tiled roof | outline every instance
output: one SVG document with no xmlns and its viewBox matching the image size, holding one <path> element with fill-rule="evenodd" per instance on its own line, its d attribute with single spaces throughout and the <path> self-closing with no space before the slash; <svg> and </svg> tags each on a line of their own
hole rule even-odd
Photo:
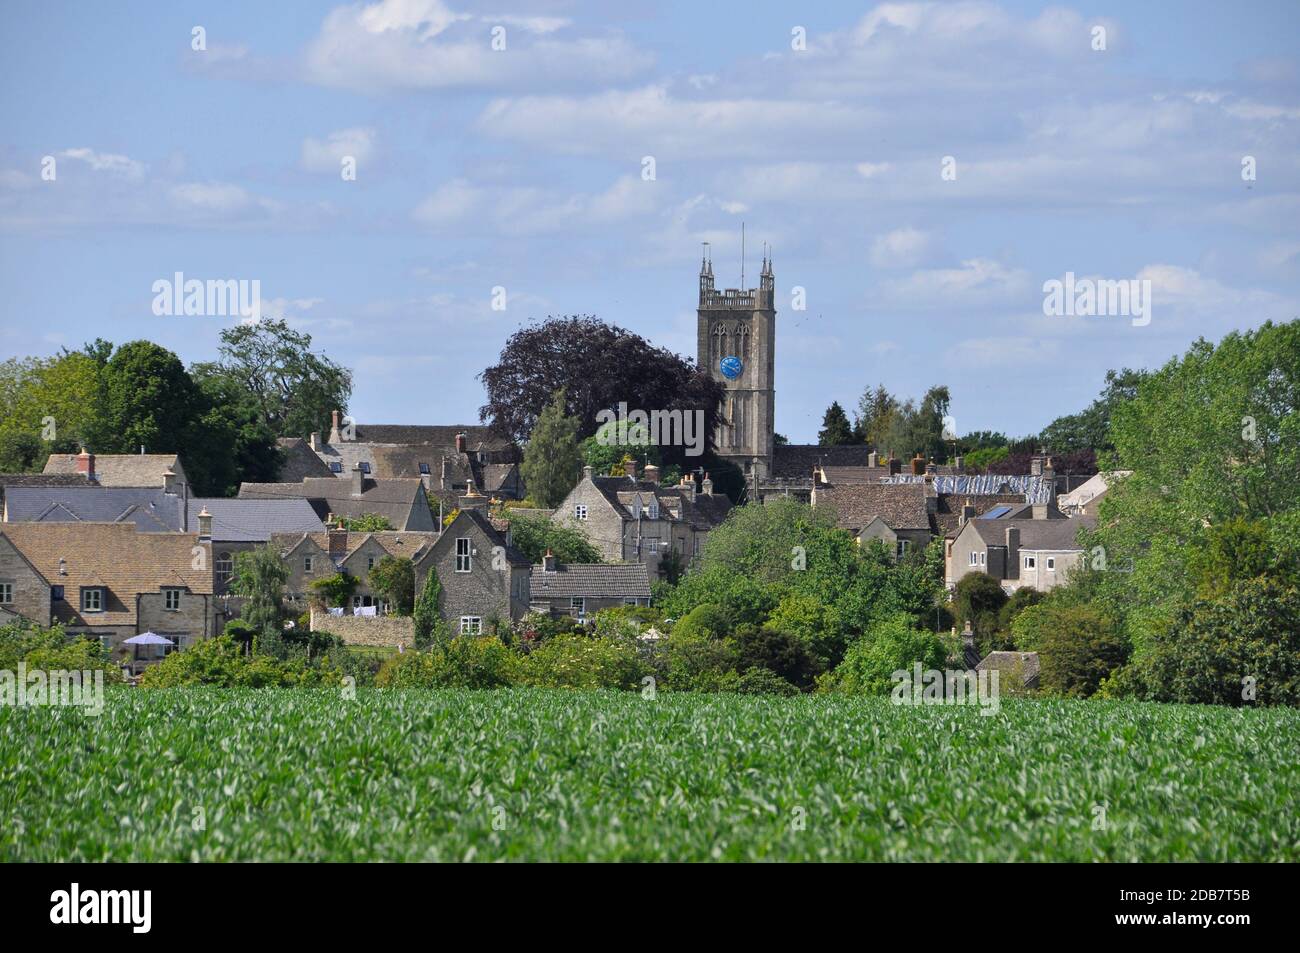
<svg viewBox="0 0 1300 953">
<path fill-rule="evenodd" d="M 7 519 L 12 522 L 66 522 L 133 523 L 143 532 L 181 531 L 182 525 L 181 498 L 175 494 L 167 494 L 160 488 L 88 486 L 83 479 L 79 485 L 52 487 L 13 487 L 8 491 L 5 508 Z"/>
<path fill-rule="evenodd" d="M 407 530 L 417 502 L 423 507 L 421 496 L 423 485 L 419 479 L 364 479 L 362 496 L 352 496 L 350 479 L 324 478 L 306 478 L 298 483 L 241 483 L 239 499 L 308 499 L 321 519 L 330 514 L 352 518 L 368 514 L 375 514 L 387 517 L 396 530 Z"/>
<path fill-rule="evenodd" d="M 65 472 L 51 473 L 0 473 L 0 490 L 7 487 L 37 486 L 44 487 L 67 486 L 85 486 L 89 485 L 84 475 L 75 472 L 69 473 Z"/>
<path fill-rule="evenodd" d="M 65 586 L 66 599 L 53 603 L 55 620 L 76 625 L 135 625 L 138 594 L 159 592 L 163 586 L 184 586 L 194 593 L 207 594 L 214 592 L 210 553 L 204 570 L 194 570 L 194 548 L 201 545 L 196 533 L 139 533 L 130 523 L 64 523 L 0 523 L 0 530 L 51 585 Z M 104 586 L 110 590 L 106 611 L 80 614 L 79 589 L 84 586 Z"/>
<path fill-rule="evenodd" d="M 666 487 L 659 483 L 646 480 L 633 480 L 628 477 L 594 476 L 591 481 L 624 519 L 634 519 L 630 505 L 638 496 L 646 503 L 652 496 L 659 501 L 661 517 L 681 520 L 701 529 L 712 529 L 724 520 L 732 507 L 730 499 L 724 494 L 705 494 L 697 491 L 692 502 L 690 490 L 682 487 Z"/>
<path fill-rule="evenodd" d="M 531 572 L 531 597 L 641 598 L 649 599 L 651 595 L 650 580 L 645 563 L 627 563 L 623 564 L 578 564 L 558 565 L 554 572 L 546 572 L 542 566 L 533 566 Z"/>
<path fill-rule="evenodd" d="M 355 441 L 379 444 L 427 444 L 455 448 L 457 434 L 465 433 L 467 449 L 499 450 L 509 448 L 513 445 L 510 439 L 494 433 L 489 427 L 481 425 L 397 425 L 363 424 L 357 423 L 354 429 Z"/>
<path fill-rule="evenodd" d="M 206 509 L 212 518 L 212 540 L 228 542 L 249 541 L 267 541 L 274 533 L 324 532 L 324 524 L 306 499 L 259 499 L 193 498 L 188 501 L 189 511 L 187 526 L 190 531 L 198 530 L 198 514 Z"/>
<path fill-rule="evenodd" d="M 179 475 L 184 473 L 177 454 L 107 454 L 94 456 L 94 469 L 96 480 L 102 487 L 161 487 L 163 483 L 163 472 L 170 469 Z M 44 473 L 77 473 L 78 455 L 51 454 L 48 458 L 44 469 Z"/>
<path fill-rule="evenodd" d="M 838 527 L 859 532 L 879 516 L 892 530 L 931 529 L 927 513 L 924 484 L 898 484 L 864 483 L 847 485 L 819 486 L 815 488 L 816 506 L 829 506 L 836 512 Z"/>
<path fill-rule="evenodd" d="M 279 480 L 283 482 L 297 482 L 309 477 L 330 477 L 334 475 L 327 464 L 312 450 L 309 442 L 302 438 L 278 438 L 277 443 L 284 454 L 284 461 L 279 474 Z"/>
<path fill-rule="evenodd" d="M 831 446 L 786 444 L 774 446 L 773 451 L 773 476 L 780 479 L 811 480 L 814 466 L 842 466 L 865 467 L 872 448 L 866 445 L 851 445 Z"/>
<path fill-rule="evenodd" d="M 443 537 L 452 538 L 458 533 L 457 524 L 464 520 L 472 521 L 485 535 L 490 545 L 503 547 L 508 563 L 513 567 L 522 568 L 531 567 L 531 561 L 522 551 L 507 543 L 505 534 L 496 528 L 489 516 L 476 509 L 461 509 L 455 520 L 443 533 Z"/>
<path fill-rule="evenodd" d="M 1019 530 L 1021 550 L 1041 550 L 1076 551 L 1082 548 L 1075 538 L 1081 528 L 1091 529 L 1096 521 L 1086 517 L 1066 519 L 1014 520 L 999 520 L 976 519 L 970 523 L 986 545 L 1005 546 L 1007 529 L 1014 528 Z"/>
<path fill-rule="evenodd" d="M 974 508 L 977 517 L 1001 505 L 1014 506 L 1023 504 L 1025 495 L 1017 493 L 1004 494 L 964 495 L 943 493 L 937 495 L 937 510 L 931 514 L 932 530 L 937 536 L 955 536 L 961 529 L 960 521 L 963 506 L 970 505 Z"/>
<path fill-rule="evenodd" d="M 852 466 L 823 466 L 822 471 L 827 483 L 837 486 L 851 484 L 878 483 L 882 478 L 890 475 L 888 467 Z"/>
<path fill-rule="evenodd" d="M 344 558 L 351 555 L 369 540 L 373 539 L 390 555 L 417 559 L 439 538 L 437 533 L 384 531 L 368 532 L 356 532 L 342 531 Z M 305 533 L 275 533 L 270 538 L 271 544 L 277 547 L 286 554 L 304 539 L 308 539 L 325 552 L 329 553 L 329 532 L 309 532 Z M 341 533 L 335 529 L 334 534 Z"/>
<path fill-rule="evenodd" d="M 1039 657 L 1037 652 L 996 651 L 990 653 L 976 665 L 977 671 L 997 669 L 1002 677 L 1011 675 L 1019 671 L 1025 684 L 1038 681 L 1040 671 Z"/>
</svg>

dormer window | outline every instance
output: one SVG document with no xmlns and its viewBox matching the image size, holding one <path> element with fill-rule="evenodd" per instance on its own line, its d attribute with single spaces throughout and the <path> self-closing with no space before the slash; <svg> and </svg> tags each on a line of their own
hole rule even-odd
<svg viewBox="0 0 1300 953">
<path fill-rule="evenodd" d="M 336 474 L 341 474 L 343 471 L 342 463 L 338 461 L 330 461 L 329 466 L 331 471 Z"/>
<path fill-rule="evenodd" d="M 369 475 L 371 472 L 371 468 L 370 463 L 365 461 L 360 461 L 359 466 L 362 474 Z"/>
<path fill-rule="evenodd" d="M 651 500 L 647 507 L 647 515 L 648 519 L 653 520 L 659 519 L 659 506 L 657 500 Z"/>
<path fill-rule="evenodd" d="M 419 470 L 420 474 L 425 475 L 429 475 L 431 471 L 429 463 L 419 463 Z"/>
<path fill-rule="evenodd" d="M 103 589 L 98 587 L 89 587 L 81 589 L 81 608 L 83 612 L 98 612 L 103 611 L 104 596 Z"/>
<path fill-rule="evenodd" d="M 164 598 L 164 608 L 168 611 L 179 611 L 181 602 L 181 590 L 178 588 L 166 588 L 163 590 Z"/>
</svg>

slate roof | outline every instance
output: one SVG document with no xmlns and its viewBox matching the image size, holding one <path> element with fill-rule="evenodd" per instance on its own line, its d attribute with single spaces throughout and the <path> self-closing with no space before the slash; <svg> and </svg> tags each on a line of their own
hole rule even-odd
<svg viewBox="0 0 1300 953">
<path fill-rule="evenodd" d="M 824 466 L 822 469 L 826 482 L 835 486 L 851 484 L 878 483 L 882 478 L 890 475 L 888 467 L 852 466 Z"/>
<path fill-rule="evenodd" d="M 182 525 L 181 498 L 175 494 L 166 494 L 161 488 L 129 487 L 106 487 L 87 484 L 83 478 L 79 485 L 50 487 L 34 486 L 9 488 L 5 505 L 5 514 L 8 522 L 42 522 L 133 523 L 143 532 L 181 531 Z"/>
<path fill-rule="evenodd" d="M 511 449 L 513 444 L 510 438 L 494 433 L 490 427 L 482 425 L 390 425 L 357 423 L 354 428 L 355 441 L 379 444 L 419 444 L 455 448 L 457 434 L 465 433 L 467 449 L 490 451 Z"/>
<path fill-rule="evenodd" d="M 634 520 L 630 505 L 638 495 L 646 503 L 652 496 L 659 501 L 661 516 L 683 521 L 697 528 L 707 530 L 714 528 L 724 520 L 732 508 L 731 500 L 723 493 L 706 494 L 696 491 L 692 501 L 690 490 L 679 486 L 666 487 L 659 483 L 642 479 L 634 480 L 626 476 L 593 476 L 591 481 L 624 519 Z"/>
<path fill-rule="evenodd" d="M 281 482 L 298 482 L 309 477 L 330 477 L 334 476 L 328 465 L 311 449 L 309 441 L 302 438 L 278 438 L 277 443 L 285 456 L 278 477 Z"/>
<path fill-rule="evenodd" d="M 274 533 L 298 533 L 325 532 L 324 524 L 306 499 L 259 499 L 191 498 L 188 502 L 188 530 L 197 531 L 199 523 L 198 516 L 205 508 L 212 517 L 212 540 L 222 542 L 266 542 Z"/>
<path fill-rule="evenodd" d="M 484 533 L 490 545 L 503 547 L 509 566 L 517 568 L 531 568 L 531 561 L 524 553 L 512 545 L 508 544 L 504 533 L 496 528 L 490 518 L 478 509 L 461 509 L 455 520 L 444 532 L 441 537 L 453 538 L 457 531 L 456 526 L 463 518 L 471 521 Z"/>
<path fill-rule="evenodd" d="M 962 527 L 960 523 L 962 507 L 968 504 L 974 507 L 977 517 L 1000 505 L 1015 506 L 1023 504 L 1025 495 L 1017 493 L 1002 494 L 964 495 L 943 493 L 937 495 L 936 511 L 931 514 L 932 530 L 936 535 L 955 537 Z"/>
<path fill-rule="evenodd" d="M 350 479 L 324 477 L 305 479 L 296 483 L 241 483 L 239 499 L 307 499 L 322 520 L 331 515 L 353 518 L 372 513 L 386 517 L 396 530 L 408 530 L 413 514 L 420 506 L 428 513 L 422 497 L 423 485 L 419 479 L 364 479 L 362 496 L 352 496 Z"/>
<path fill-rule="evenodd" d="M 835 510 L 838 527 L 856 532 L 863 529 L 878 516 L 893 530 L 930 530 L 930 524 L 927 512 L 924 484 L 899 484 L 864 483 L 845 485 L 822 485 L 815 488 L 816 506 L 827 506 Z"/>
<path fill-rule="evenodd" d="M 831 446 L 786 444 L 774 446 L 773 451 L 773 477 L 788 480 L 811 480 L 814 466 L 853 467 L 865 467 L 872 448 L 866 445 L 853 445 Z"/>
<path fill-rule="evenodd" d="M 623 564 L 577 564 L 557 565 L 556 570 L 548 573 L 542 566 L 533 566 L 531 572 L 531 596 L 546 598 L 580 597 L 589 598 L 632 598 L 649 599 L 651 595 L 649 574 L 645 563 L 627 563 Z"/>
<path fill-rule="evenodd" d="M 1091 529 L 1095 524 L 1095 520 L 1085 517 L 1065 519 L 1035 520 L 994 520 L 976 519 L 970 523 L 986 545 L 1006 546 L 1006 530 L 1013 527 L 1020 530 L 1020 550 L 1077 551 L 1082 548 L 1075 538 L 1081 528 Z"/>
<path fill-rule="evenodd" d="M 213 594 L 213 575 L 210 556 L 205 570 L 193 569 L 194 547 L 201 545 L 196 533 L 139 533 L 130 523 L 10 523 L 0 524 L 0 531 L 42 575 L 49 584 L 65 586 L 66 599 L 53 602 L 53 620 L 73 625 L 102 626 L 136 625 L 137 596 L 142 593 L 158 593 L 162 587 L 182 586 L 197 594 Z M 86 586 L 104 586 L 110 590 L 105 611 L 80 614 L 79 589 Z M 64 560 L 65 573 L 60 573 L 60 559 Z"/>
<path fill-rule="evenodd" d="M 97 483 L 103 487 L 162 487 L 164 470 L 172 469 L 179 477 L 184 472 L 177 454 L 107 454 L 94 456 L 94 470 Z M 78 455 L 52 454 L 48 457 L 43 473 L 76 473 Z"/>
<path fill-rule="evenodd" d="M 1025 687 L 1037 686 L 1040 674 L 1039 656 L 1036 652 L 996 651 L 990 653 L 976 665 L 976 671 L 999 670 L 1000 676 L 1010 676 L 1020 671 Z"/>
</svg>

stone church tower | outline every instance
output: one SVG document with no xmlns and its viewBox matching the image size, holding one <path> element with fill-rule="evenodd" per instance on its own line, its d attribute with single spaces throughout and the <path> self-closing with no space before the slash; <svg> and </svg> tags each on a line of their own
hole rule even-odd
<svg viewBox="0 0 1300 953">
<path fill-rule="evenodd" d="M 727 388 L 714 441 L 718 455 L 738 465 L 747 478 L 765 479 L 771 474 L 774 440 L 774 406 L 775 294 L 772 264 L 765 250 L 758 289 L 715 290 L 711 259 L 706 252 L 701 265 L 697 319 L 698 363 Z"/>
</svg>

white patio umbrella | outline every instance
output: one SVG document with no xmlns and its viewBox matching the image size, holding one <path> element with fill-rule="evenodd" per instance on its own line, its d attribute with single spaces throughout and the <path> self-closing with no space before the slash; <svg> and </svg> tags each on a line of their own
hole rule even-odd
<svg viewBox="0 0 1300 953">
<path fill-rule="evenodd" d="M 171 640 L 152 632 L 147 632 L 124 640 L 123 644 L 130 645 L 174 645 L 175 643 Z"/>
</svg>

